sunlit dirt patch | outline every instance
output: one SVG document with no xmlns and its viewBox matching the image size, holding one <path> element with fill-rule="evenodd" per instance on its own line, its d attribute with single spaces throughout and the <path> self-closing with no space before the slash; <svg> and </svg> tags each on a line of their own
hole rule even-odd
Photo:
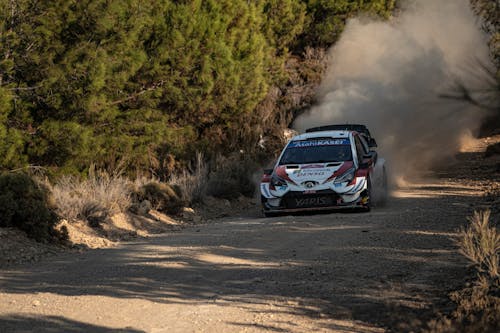
<svg viewBox="0 0 500 333">
<path fill-rule="evenodd" d="M 438 198 L 455 196 L 466 197 L 477 197 L 482 195 L 480 187 L 471 185 L 464 185 L 457 183 L 451 183 L 441 182 L 436 185 L 436 181 L 432 182 L 413 183 L 406 182 L 404 186 L 398 188 L 392 191 L 391 195 L 395 198 Z"/>
</svg>

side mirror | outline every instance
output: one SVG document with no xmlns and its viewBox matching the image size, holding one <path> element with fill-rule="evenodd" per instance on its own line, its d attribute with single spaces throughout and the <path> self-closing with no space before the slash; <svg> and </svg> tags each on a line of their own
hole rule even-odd
<svg viewBox="0 0 500 333">
<path fill-rule="evenodd" d="M 375 139 L 374 138 L 370 138 L 368 144 L 369 148 L 376 148 L 378 147 Z"/>
</svg>

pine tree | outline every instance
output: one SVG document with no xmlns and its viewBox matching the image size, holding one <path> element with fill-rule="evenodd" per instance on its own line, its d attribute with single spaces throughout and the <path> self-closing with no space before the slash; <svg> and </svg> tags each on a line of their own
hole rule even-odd
<svg viewBox="0 0 500 333">
<path fill-rule="evenodd" d="M 354 12 L 367 11 L 385 15 L 392 7 L 394 1 L 314 0 L 160 0 L 0 0 L 0 153 L 3 157 L 0 168 L 15 168 L 29 163 L 44 165 L 63 172 L 82 172 L 92 163 L 99 167 L 113 169 L 121 165 L 132 173 L 155 172 L 161 169 L 167 157 L 172 155 L 181 160 L 187 160 L 199 149 L 208 155 L 238 150 L 256 140 L 253 127 L 258 120 L 252 114 L 271 88 L 287 82 L 284 64 L 297 44 L 326 45 L 334 40 L 343 26 L 345 19 Z"/>
<path fill-rule="evenodd" d="M 395 0 L 301 0 L 307 4 L 308 19 L 309 21 L 305 32 L 301 39 L 301 45 L 328 47 L 334 43 L 339 37 L 342 32 L 348 18 L 352 17 L 361 13 L 383 17 L 389 17 L 395 5 Z"/>
<path fill-rule="evenodd" d="M 13 126 L 14 120 L 12 116 L 16 111 L 16 104 L 21 108 L 22 103 L 16 94 L 19 89 L 23 89 L 24 87 L 16 85 L 13 75 L 15 66 L 15 58 L 18 40 L 14 27 L 17 19 L 18 2 L 14 1 L 0 0 L 0 170 L 22 167 L 26 164 L 27 159 L 23 152 L 24 148 L 24 141 L 21 132 Z M 19 1 L 19 5 L 24 2 Z"/>
</svg>

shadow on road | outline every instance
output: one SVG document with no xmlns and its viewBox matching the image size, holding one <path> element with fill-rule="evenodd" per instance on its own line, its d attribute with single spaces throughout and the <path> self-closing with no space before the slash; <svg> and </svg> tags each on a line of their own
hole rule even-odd
<svg viewBox="0 0 500 333">
<path fill-rule="evenodd" d="M 434 309 L 431 304 L 442 301 L 448 292 L 462 283 L 464 261 L 457 255 L 450 235 L 467 221 L 465 217 L 473 211 L 472 205 L 479 197 L 449 194 L 435 195 L 436 188 L 423 188 L 429 197 L 415 198 L 393 197 L 388 206 L 363 214 L 347 214 L 337 213 L 325 215 L 289 216 L 267 219 L 246 219 L 228 220 L 222 224 L 205 225 L 112 249 L 98 250 L 78 256 L 61 256 L 39 265 L 22 267 L 4 272 L 0 278 L 0 291 L 7 293 L 51 293 L 70 296 L 97 295 L 119 298 L 139 298 L 161 303 L 215 304 L 228 307 L 235 303 L 252 311 L 263 312 L 256 305 L 274 303 L 273 307 L 267 310 L 272 314 L 289 313 L 313 318 L 330 317 L 341 320 L 356 320 L 396 329 L 402 323 L 409 325 L 431 317 Z M 58 317 L 26 318 L 13 316 L 0 318 L 0 327 L 7 327 L 27 319 L 42 327 L 54 327 L 67 332 L 107 332 L 106 328 L 90 327 Z M 280 332 L 270 321 L 266 330 Z M 328 329 L 340 330 L 340 326 L 332 324 Z M 343 332 L 349 332 L 349 327 L 343 327 Z M 248 323 L 231 323 L 244 326 Z"/>
<path fill-rule="evenodd" d="M 28 332 L 46 333 L 53 332 L 80 333 L 86 333 L 90 332 L 97 333 L 142 333 L 143 331 L 132 329 L 116 329 L 93 325 L 67 319 L 62 317 L 54 316 L 35 316 L 12 315 L 10 316 L 0 316 L 0 332 L 17 332 L 21 331 Z"/>
</svg>

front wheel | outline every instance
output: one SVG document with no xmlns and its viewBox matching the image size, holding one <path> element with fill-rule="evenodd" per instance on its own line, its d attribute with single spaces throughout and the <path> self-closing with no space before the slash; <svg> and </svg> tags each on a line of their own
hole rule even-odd
<svg viewBox="0 0 500 333">
<path fill-rule="evenodd" d="M 371 210 L 372 192 L 371 182 L 370 178 L 367 178 L 367 189 L 361 193 L 362 200 L 362 204 L 361 209 L 363 212 L 368 212 Z"/>
</svg>

